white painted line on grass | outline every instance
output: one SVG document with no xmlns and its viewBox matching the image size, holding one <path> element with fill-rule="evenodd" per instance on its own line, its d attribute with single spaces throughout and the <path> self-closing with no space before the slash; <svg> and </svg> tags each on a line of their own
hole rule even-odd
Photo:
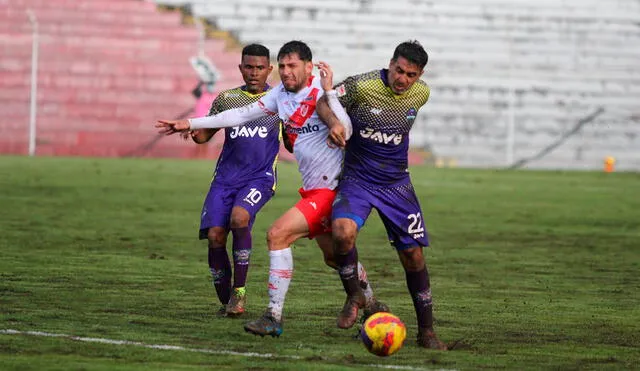
<svg viewBox="0 0 640 371">
<path fill-rule="evenodd" d="M 120 345 L 133 346 L 151 349 L 164 350 L 184 351 L 189 352 L 210 354 L 240 356 L 244 357 L 257 358 L 284 359 L 303 360 L 304 357 L 289 355 L 277 355 L 269 353 L 241 352 L 222 350 L 217 350 L 202 348 L 189 348 L 180 346 L 161 344 L 148 344 L 140 342 L 125 340 L 117 340 L 102 338 L 83 337 L 64 334 L 52 333 L 37 331 L 22 331 L 10 329 L 1 329 L 0 334 L 9 335 L 24 335 L 42 337 L 62 338 L 68 340 L 91 343 L 97 343 L 113 345 Z M 353 366 L 373 367 L 375 368 L 399 370 L 420 371 L 456 371 L 452 370 L 439 369 L 437 370 L 398 365 L 366 364 L 366 365 L 353 364 Z"/>
<path fill-rule="evenodd" d="M 0 330 L 0 334 L 17 335 L 25 335 L 43 337 L 47 337 L 64 338 L 69 340 L 92 343 L 98 343 L 114 345 L 128 345 L 152 349 L 184 351 L 191 352 L 212 354 L 225 355 L 235 355 L 248 357 L 267 358 L 277 358 L 300 359 L 302 357 L 295 356 L 281 355 L 281 356 L 268 353 L 240 352 L 221 350 L 216 350 L 200 348 L 188 348 L 179 346 L 160 344 L 147 344 L 139 342 L 124 340 L 117 340 L 102 338 L 98 338 L 82 337 L 63 334 L 59 334 L 36 331 L 22 331 L 8 329 L 4 330 Z"/>
</svg>

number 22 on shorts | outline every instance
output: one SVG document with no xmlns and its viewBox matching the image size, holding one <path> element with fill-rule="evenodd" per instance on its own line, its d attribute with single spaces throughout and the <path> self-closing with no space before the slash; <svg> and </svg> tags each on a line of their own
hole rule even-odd
<svg viewBox="0 0 640 371">
<path fill-rule="evenodd" d="M 407 218 L 410 222 L 407 232 L 412 235 L 413 238 L 417 238 L 424 237 L 424 229 L 422 223 L 421 213 L 408 214 Z"/>
</svg>

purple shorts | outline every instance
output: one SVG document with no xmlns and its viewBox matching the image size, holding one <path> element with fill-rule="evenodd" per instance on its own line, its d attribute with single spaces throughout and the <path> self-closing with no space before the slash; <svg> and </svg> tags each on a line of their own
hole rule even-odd
<svg viewBox="0 0 640 371">
<path fill-rule="evenodd" d="M 199 235 L 199 239 L 207 239 L 208 229 L 214 227 L 221 227 L 226 229 L 230 229 L 230 220 L 233 207 L 239 206 L 245 209 L 250 215 L 249 227 L 251 228 L 258 212 L 271 198 L 274 194 L 273 185 L 273 180 L 247 183 L 239 187 L 231 187 L 223 186 L 212 183 L 203 205 L 201 216 L 201 221 Z"/>
<path fill-rule="evenodd" d="M 346 218 L 354 220 L 360 229 L 365 223 L 372 209 L 376 209 L 385 227 L 390 242 L 397 250 L 401 250 L 417 246 L 428 246 L 428 236 L 425 228 L 420 205 L 411 182 L 390 187 L 372 188 L 363 186 L 359 181 L 347 180 L 342 180 L 338 188 L 338 193 L 333 205 L 332 220 L 340 218 Z"/>
</svg>

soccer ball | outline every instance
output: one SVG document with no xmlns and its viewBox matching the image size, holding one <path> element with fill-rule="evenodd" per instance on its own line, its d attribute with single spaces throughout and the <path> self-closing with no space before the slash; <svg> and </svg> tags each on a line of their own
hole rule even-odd
<svg viewBox="0 0 640 371">
<path fill-rule="evenodd" d="M 361 338 L 368 351 L 378 356 L 384 357 L 389 356 L 395 353 L 403 346 L 406 336 L 406 327 L 399 317 L 387 312 L 378 312 L 369 317 L 365 322 L 361 330 Z"/>
</svg>

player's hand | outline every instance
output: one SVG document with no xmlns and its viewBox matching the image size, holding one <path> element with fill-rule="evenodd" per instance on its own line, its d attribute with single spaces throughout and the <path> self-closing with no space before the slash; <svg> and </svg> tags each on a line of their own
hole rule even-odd
<svg viewBox="0 0 640 371">
<path fill-rule="evenodd" d="M 331 68 L 327 63 L 320 61 L 316 65 L 320 72 L 321 81 L 321 85 L 324 91 L 333 90 L 333 72 Z"/>
<path fill-rule="evenodd" d="M 190 124 L 188 120 L 185 119 L 181 120 L 158 120 L 154 127 L 161 129 L 158 131 L 160 134 L 171 135 L 180 132 L 184 132 L 190 130 Z"/>
<path fill-rule="evenodd" d="M 329 146 L 333 148 L 336 146 L 340 148 L 344 148 L 346 144 L 345 135 L 345 129 L 343 125 L 335 125 L 330 129 L 328 138 L 328 142 Z"/>
</svg>

